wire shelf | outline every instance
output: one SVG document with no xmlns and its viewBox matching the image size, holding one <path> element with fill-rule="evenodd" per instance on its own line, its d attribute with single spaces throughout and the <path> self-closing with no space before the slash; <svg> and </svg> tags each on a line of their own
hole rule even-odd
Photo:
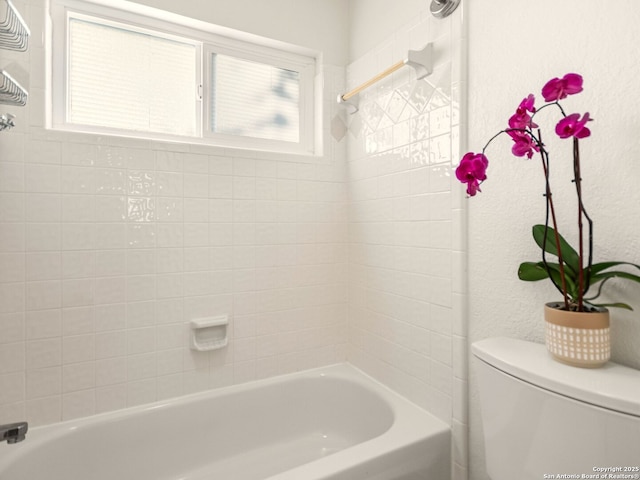
<svg viewBox="0 0 640 480">
<path fill-rule="evenodd" d="M 28 26 L 10 0 L 0 0 L 0 48 L 21 51 L 26 51 L 28 47 L 28 40 L 30 33 Z"/>
<path fill-rule="evenodd" d="M 1 69 L 0 74 L 0 103 L 5 104 L 21 106 L 27 105 L 26 104 L 28 96 L 28 92 L 14 79 L 5 71 Z"/>
</svg>

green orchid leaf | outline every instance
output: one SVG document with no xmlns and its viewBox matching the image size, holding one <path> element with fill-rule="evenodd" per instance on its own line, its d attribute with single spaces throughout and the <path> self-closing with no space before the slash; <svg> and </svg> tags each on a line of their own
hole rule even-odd
<svg viewBox="0 0 640 480">
<path fill-rule="evenodd" d="M 590 280 L 590 285 L 610 278 L 623 278 L 629 280 L 631 280 L 635 282 L 640 283 L 640 276 L 620 271 L 613 271 L 609 272 L 605 272 L 599 273 L 595 275 L 591 275 Z"/>
<path fill-rule="evenodd" d="M 524 281 L 536 281 L 551 277 L 556 284 L 561 287 L 562 283 L 560 272 L 560 265 L 557 263 L 553 263 L 547 262 L 548 272 L 543 262 L 523 262 L 520 266 L 518 272 L 519 278 Z M 572 274 L 570 274 L 565 267 L 565 278 L 567 293 L 570 298 L 577 298 L 577 282 Z"/>
<path fill-rule="evenodd" d="M 578 253 L 562 236 L 558 235 L 558 246 L 556 242 L 555 229 L 543 225 L 533 225 L 533 234 L 536 244 L 547 253 L 558 256 L 558 248 L 562 256 L 566 295 L 572 301 L 576 301 L 581 294 L 578 288 L 579 281 L 580 261 Z M 640 275 L 618 270 L 608 270 L 614 267 L 625 266 L 640 270 L 640 265 L 628 262 L 616 261 L 608 261 L 594 264 L 585 268 L 584 274 L 590 286 L 598 284 L 596 293 L 588 298 L 583 298 L 585 304 L 590 303 L 595 306 L 620 308 L 629 310 L 633 310 L 629 304 L 619 302 L 602 304 L 591 303 L 594 299 L 598 298 L 602 292 L 604 284 L 612 278 L 620 278 L 633 281 L 640 284 Z M 560 272 L 560 264 L 550 262 L 524 262 L 518 268 L 518 277 L 525 281 L 536 281 L 549 278 L 560 288 L 562 288 L 562 276 Z M 547 238 L 545 243 L 545 229 Z"/>
<path fill-rule="evenodd" d="M 558 256 L 558 251 L 555 239 L 555 230 L 551 227 L 548 226 L 546 242 L 544 242 L 545 229 L 547 229 L 544 225 L 533 225 L 533 236 L 538 246 L 550 254 Z M 574 248 L 570 246 L 562 236 L 558 235 L 559 238 L 560 250 L 563 262 L 575 273 L 579 272 L 580 266 L 579 256 Z"/>
<path fill-rule="evenodd" d="M 566 285 L 567 290 L 567 294 L 571 300 L 578 298 L 578 281 L 572 275 L 568 275 L 566 267 L 564 273 L 565 273 L 564 278 Z M 562 277 L 560 274 L 560 266 L 556 263 L 548 264 L 551 272 L 551 278 L 553 278 L 554 282 L 562 288 Z"/>
<path fill-rule="evenodd" d="M 518 276 L 520 280 L 527 281 L 536 281 L 544 279 L 549 278 L 548 273 L 542 262 L 523 262 L 519 267 L 518 272 Z"/>
<path fill-rule="evenodd" d="M 578 290 L 577 286 L 578 284 L 577 280 L 575 276 L 570 269 L 565 268 L 565 273 L 564 277 L 566 285 L 566 293 L 572 300 L 577 298 L 578 294 Z M 560 272 L 560 265 L 556 263 L 547 263 L 550 269 L 551 277 L 558 286 L 562 287 L 562 278 Z"/>
<path fill-rule="evenodd" d="M 590 271 L 592 275 L 600 272 L 614 266 L 619 266 L 624 265 L 634 267 L 640 270 L 640 266 L 629 262 L 615 261 L 608 262 L 603 262 L 591 265 Z"/>
</svg>

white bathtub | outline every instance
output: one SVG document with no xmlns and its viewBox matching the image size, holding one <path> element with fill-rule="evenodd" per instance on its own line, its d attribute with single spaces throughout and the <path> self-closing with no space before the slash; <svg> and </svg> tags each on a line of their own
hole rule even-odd
<svg viewBox="0 0 640 480">
<path fill-rule="evenodd" d="M 14 445 L 0 444 L 0 480 L 321 480 L 444 480 L 450 478 L 450 430 L 447 425 L 374 381 L 356 369 L 346 364 L 332 366 L 187 396 L 172 400 L 42 427 L 30 428 L 25 441 Z"/>
</svg>

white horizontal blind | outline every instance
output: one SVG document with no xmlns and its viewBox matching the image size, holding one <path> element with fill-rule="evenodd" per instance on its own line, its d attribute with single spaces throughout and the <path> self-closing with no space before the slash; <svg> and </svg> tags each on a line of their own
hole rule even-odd
<svg viewBox="0 0 640 480">
<path fill-rule="evenodd" d="M 211 63 L 211 111 L 210 123 L 212 133 L 224 134 L 290 142 L 300 142 L 300 76 L 298 72 L 263 63 L 259 63 L 222 54 L 212 54 Z"/>
<path fill-rule="evenodd" d="M 143 32 L 88 21 L 71 17 L 69 27 L 67 121 L 72 124 L 87 125 L 119 129 L 192 136 L 198 135 L 197 126 L 196 47 L 192 44 L 184 43 Z"/>
</svg>

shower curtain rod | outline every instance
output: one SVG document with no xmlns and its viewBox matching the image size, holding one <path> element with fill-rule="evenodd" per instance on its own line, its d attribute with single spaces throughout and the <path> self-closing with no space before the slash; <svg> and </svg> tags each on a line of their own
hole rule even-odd
<svg viewBox="0 0 640 480">
<path fill-rule="evenodd" d="M 350 100 L 364 90 L 398 70 L 405 65 L 409 65 L 415 69 L 418 80 L 423 78 L 431 74 L 433 69 L 432 64 L 433 43 L 429 43 L 420 50 L 409 50 L 406 59 L 399 61 L 360 85 L 348 92 L 338 96 L 338 103 L 346 103 L 355 108 L 352 113 L 356 113 L 358 108 L 356 102 Z"/>
<path fill-rule="evenodd" d="M 405 65 L 405 60 L 401 60 L 390 67 L 381 72 L 362 84 L 348 92 L 342 95 L 341 98 L 346 101 L 389 75 L 398 70 Z"/>
</svg>

